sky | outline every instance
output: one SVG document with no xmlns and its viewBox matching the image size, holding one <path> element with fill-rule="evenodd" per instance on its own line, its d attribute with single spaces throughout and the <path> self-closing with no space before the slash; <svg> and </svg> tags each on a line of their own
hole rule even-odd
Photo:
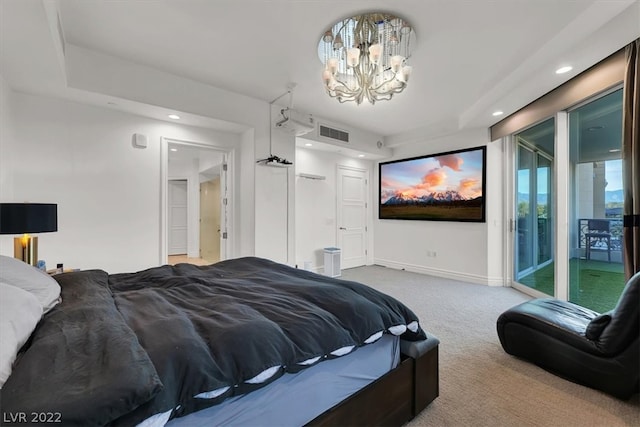
<svg viewBox="0 0 640 427">
<path fill-rule="evenodd" d="M 605 177 L 607 184 L 605 191 L 614 191 L 622 189 L 622 160 L 620 159 L 605 161 Z M 547 172 L 547 168 L 538 168 L 538 194 L 546 194 L 548 176 Z M 523 175 L 519 175 L 518 184 L 518 192 L 522 194 L 529 194 L 528 181 L 528 171 Z M 521 173 L 525 173 L 525 169 L 518 172 Z"/>
<path fill-rule="evenodd" d="M 615 160 L 606 161 L 605 170 L 605 178 L 607 182 L 606 191 L 623 190 L 622 179 L 622 159 Z"/>
<path fill-rule="evenodd" d="M 483 154 L 482 149 L 476 150 L 391 163 L 381 165 L 381 204 L 396 195 L 419 197 L 433 193 L 453 190 L 468 198 L 474 198 L 482 195 L 482 176 Z"/>
</svg>

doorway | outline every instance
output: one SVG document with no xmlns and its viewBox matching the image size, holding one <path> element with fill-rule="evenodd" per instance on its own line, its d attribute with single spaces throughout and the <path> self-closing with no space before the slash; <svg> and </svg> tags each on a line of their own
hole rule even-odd
<svg viewBox="0 0 640 427">
<path fill-rule="evenodd" d="M 221 193 L 220 176 L 216 178 L 200 183 L 200 258 L 210 263 L 214 263 L 220 261 L 221 219 L 220 211 Z"/>
<path fill-rule="evenodd" d="M 161 145 L 161 213 L 160 264 L 172 264 L 183 262 L 199 265 L 206 265 L 226 259 L 231 243 L 232 192 L 231 171 L 230 165 L 233 158 L 233 151 L 205 144 L 162 138 Z M 181 209 L 177 210 L 175 204 L 178 200 Z M 180 248 L 177 247 L 177 241 L 181 242 Z M 177 191 L 177 185 L 182 186 Z"/>
</svg>

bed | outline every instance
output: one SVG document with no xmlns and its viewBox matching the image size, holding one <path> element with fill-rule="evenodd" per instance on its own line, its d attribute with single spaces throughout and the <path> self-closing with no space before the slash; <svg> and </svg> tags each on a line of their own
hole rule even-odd
<svg viewBox="0 0 640 427">
<path fill-rule="evenodd" d="M 52 424 L 76 426 L 121 425 L 125 426 L 272 425 L 401 425 L 416 415 L 438 396 L 438 340 L 423 329 L 414 313 L 402 303 L 363 284 L 323 276 L 256 257 L 231 259 L 208 266 L 183 265 L 158 267 L 134 273 L 112 274 L 97 269 L 56 275 L 54 280 L 29 266 L 7 257 L 0 257 L 0 284 L 5 306 L 1 307 L 3 331 L 23 331 L 11 347 L 16 351 L 7 374 L 3 348 L 4 383 L 0 391 L 3 424 Z M 30 329 L 24 313 L 32 312 L 36 324 Z M 356 378 L 355 384 L 342 379 Z"/>
</svg>

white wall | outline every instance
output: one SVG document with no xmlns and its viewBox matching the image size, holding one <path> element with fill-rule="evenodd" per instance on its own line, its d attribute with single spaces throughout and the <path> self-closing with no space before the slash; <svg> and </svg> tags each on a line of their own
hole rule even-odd
<svg viewBox="0 0 640 427">
<path fill-rule="evenodd" d="M 502 218 L 502 157 L 500 145 L 488 147 L 487 156 L 486 223 L 427 221 L 380 220 L 375 215 L 374 224 L 374 262 L 381 265 L 477 283 L 490 284 L 502 284 L 501 274 L 502 264 L 495 252 L 502 251 L 502 230 L 504 226 Z M 461 132 L 447 137 L 413 144 L 403 145 L 395 148 L 392 160 L 487 145 L 487 137 L 486 128 L 477 130 Z M 374 183 L 378 183 L 378 171 L 376 166 L 375 171 Z M 501 233 L 488 238 L 489 230 Z M 379 203 L 377 192 L 373 204 Z M 434 251 L 436 256 L 427 256 Z"/>
<path fill-rule="evenodd" d="M 486 278 L 483 283 L 496 286 L 509 286 L 509 280 L 505 278 L 506 264 L 511 256 L 505 252 L 505 239 L 508 234 L 508 222 L 505 218 L 507 196 L 505 186 L 506 180 L 509 179 L 505 163 L 506 149 L 505 141 L 499 140 L 487 143 L 486 196 L 486 245 L 487 267 Z"/>
<path fill-rule="evenodd" d="M 58 204 L 58 232 L 40 235 L 39 258 L 46 260 L 48 266 L 61 262 L 70 267 L 85 268 L 100 268 L 112 273 L 138 270 L 159 264 L 160 212 L 160 137 L 214 144 L 225 147 L 237 147 L 241 139 L 237 135 L 190 127 L 66 101 L 13 92 L 10 99 L 13 118 L 2 117 L 2 129 L 7 125 L 14 130 L 15 140 L 3 141 L 3 155 L 0 161 L 0 168 L 7 177 L 2 183 L 0 198 L 7 202 L 49 202 Z M 133 133 L 147 134 L 149 143 L 146 149 L 133 148 L 131 141 Z M 12 255 L 11 236 L 0 236 L 2 255 Z M 239 252 L 249 252 L 253 249 L 242 247 L 244 229 L 241 222 L 236 231 L 240 242 Z"/>
<path fill-rule="evenodd" d="M 10 168 L 2 166 L 14 163 L 9 147 L 14 144 L 15 139 L 14 130 L 14 118 L 12 101 L 13 93 L 2 76 L 0 74 L 0 199 L 4 200 L 13 199 L 13 176 L 10 172 Z"/>
<path fill-rule="evenodd" d="M 255 255 L 271 259 L 277 262 L 293 265 L 295 253 L 294 220 L 295 212 L 294 171 L 293 167 L 276 167 L 268 166 L 258 163 L 255 167 L 256 191 L 255 197 L 256 209 L 256 234 Z M 268 143 L 256 147 L 256 160 L 262 160 L 274 155 L 280 158 L 293 162 L 295 155 L 295 136 L 277 129 L 271 125 Z M 270 119 L 272 124 L 278 120 L 278 113 L 282 107 L 271 105 L 272 113 Z"/>
<path fill-rule="evenodd" d="M 337 164 L 367 167 L 372 171 L 371 191 L 377 194 L 377 165 L 326 152 L 303 149 L 293 152 L 294 138 L 274 130 L 272 145 L 274 154 L 294 160 L 294 167 L 288 170 L 285 180 L 276 169 L 256 166 L 255 161 L 269 154 L 268 144 L 255 144 L 255 129 L 235 135 L 154 120 L 103 108 L 92 107 L 50 98 L 14 93 L 3 84 L 1 96 L 2 118 L 0 149 L 0 201 L 33 201 L 59 203 L 59 231 L 40 236 L 40 257 L 52 265 L 60 261 L 69 267 L 105 269 L 110 272 L 133 271 L 159 264 L 159 141 L 161 136 L 197 142 L 217 142 L 237 148 L 235 182 L 242 182 L 234 205 L 236 232 L 232 256 L 260 255 L 301 266 L 309 260 L 318 272 L 323 264 L 322 247 L 336 245 L 335 217 L 336 213 L 335 179 Z M 475 282 L 497 284 L 503 255 L 497 249 L 504 224 L 498 208 L 491 204 L 501 199 L 500 175 L 493 174 L 502 168 L 500 148 L 488 150 L 487 224 L 465 223 L 377 221 L 377 196 L 371 199 L 372 232 L 369 238 L 374 263 Z M 396 148 L 394 159 L 482 145 L 486 139 L 485 131 L 459 133 L 451 137 Z M 131 137 L 136 132 L 149 136 L 149 147 L 145 150 L 132 148 Z M 0 254 L 12 255 L 12 236 L 0 236 Z M 294 177 L 299 172 L 326 175 L 326 181 L 310 181 Z M 426 257 L 426 251 L 436 251 L 436 257 Z"/>
<path fill-rule="evenodd" d="M 337 214 L 337 169 L 339 165 L 368 169 L 370 173 L 370 184 L 373 162 L 369 160 L 349 158 L 336 153 L 302 148 L 297 148 L 295 156 L 295 175 L 302 173 L 324 176 L 326 180 L 313 180 L 296 176 L 295 181 L 295 263 L 302 269 L 305 261 L 310 261 L 313 271 L 323 272 L 323 248 L 336 246 L 337 242 L 336 218 Z M 375 212 L 375 206 L 369 201 L 369 208 L 369 224 Z M 369 254 L 373 245 L 372 230 L 369 226 Z M 377 184 L 368 187 L 377 189 Z"/>
<path fill-rule="evenodd" d="M 219 120 L 225 126 L 230 124 L 243 128 L 241 139 L 242 148 L 240 161 L 243 166 L 242 173 L 238 178 L 236 187 L 241 195 L 240 208 L 243 224 L 243 242 L 241 251 L 242 255 L 255 255 L 290 263 L 294 255 L 293 216 L 294 193 L 286 189 L 280 176 L 255 165 L 256 160 L 267 157 L 271 152 L 279 157 L 292 158 L 294 154 L 295 141 L 294 137 L 272 129 L 270 125 L 270 106 L 267 102 L 214 87 L 121 59 L 68 44 L 65 57 L 68 74 L 68 85 L 74 88 L 126 99 L 152 105 L 158 105 Z M 274 191 L 278 192 L 278 199 L 284 194 L 288 204 L 289 220 L 284 222 L 271 222 L 282 217 L 282 205 L 269 197 Z M 293 176 L 286 181 L 293 187 Z M 272 110 L 280 108 L 273 105 Z"/>
</svg>

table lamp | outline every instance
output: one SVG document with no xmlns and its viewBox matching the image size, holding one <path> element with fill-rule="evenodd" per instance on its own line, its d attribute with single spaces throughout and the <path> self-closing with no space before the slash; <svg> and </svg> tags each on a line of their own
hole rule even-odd
<svg viewBox="0 0 640 427">
<path fill-rule="evenodd" d="M 23 261 L 28 264 L 35 266 L 38 259 L 37 248 L 38 242 L 37 237 L 30 236 L 29 233 L 53 232 L 57 231 L 57 204 L 29 203 L 0 203 L 0 234 L 23 234 L 23 237 L 14 237 L 14 257 Z"/>
</svg>

